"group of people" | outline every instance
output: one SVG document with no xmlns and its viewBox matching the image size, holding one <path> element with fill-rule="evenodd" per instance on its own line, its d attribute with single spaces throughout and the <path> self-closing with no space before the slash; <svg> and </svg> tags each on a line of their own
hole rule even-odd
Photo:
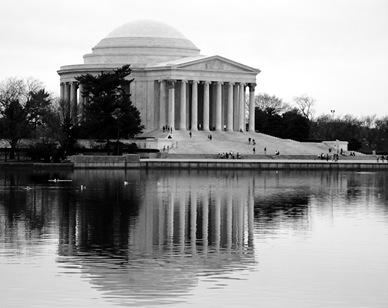
<svg viewBox="0 0 388 308">
<path fill-rule="evenodd" d="M 163 126 L 162 130 L 164 131 L 162 132 L 167 132 L 172 133 L 173 132 L 173 128 L 167 125 L 166 125 L 164 126 Z"/>
<path fill-rule="evenodd" d="M 323 154 L 325 153 L 320 153 L 322 154 L 319 154 L 317 158 L 323 160 L 329 161 L 330 157 L 329 153 Z M 338 161 L 339 159 L 339 155 L 338 153 L 334 153 L 332 156 L 332 161 Z"/>
<path fill-rule="evenodd" d="M 375 157 L 377 158 L 377 163 L 378 161 L 379 163 L 380 159 L 383 164 L 386 160 L 388 163 L 388 155 L 385 156 L 383 155 Z"/>
<path fill-rule="evenodd" d="M 238 151 L 236 154 L 232 151 L 229 152 L 221 153 L 218 154 L 218 158 L 225 159 L 241 159 L 242 157 L 240 153 Z"/>
<path fill-rule="evenodd" d="M 249 137 L 248 140 L 248 144 L 251 144 L 252 141 L 252 145 L 255 146 L 256 144 L 256 143 L 255 139 L 253 139 Z"/>
</svg>

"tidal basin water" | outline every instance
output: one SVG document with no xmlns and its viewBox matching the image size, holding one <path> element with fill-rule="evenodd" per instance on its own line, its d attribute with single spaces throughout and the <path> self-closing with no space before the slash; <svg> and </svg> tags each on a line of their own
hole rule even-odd
<svg viewBox="0 0 388 308">
<path fill-rule="evenodd" d="M 33 171 L 0 169 L 0 307 L 299 307 L 388 307 L 388 172 L 264 171 L 127 170 Z"/>
</svg>

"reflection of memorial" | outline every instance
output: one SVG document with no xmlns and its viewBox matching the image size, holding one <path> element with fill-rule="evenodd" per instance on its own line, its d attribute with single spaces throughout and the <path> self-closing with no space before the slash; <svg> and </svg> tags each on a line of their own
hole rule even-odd
<svg viewBox="0 0 388 308">
<path fill-rule="evenodd" d="M 200 286 L 221 287 L 228 284 L 227 279 L 246 277 L 244 271 L 256 270 L 261 254 L 256 255 L 254 250 L 261 251 L 261 244 L 277 233 L 303 232 L 312 226 L 321 215 L 324 219 L 350 207 L 355 214 L 360 207 L 363 213 L 370 209 L 381 212 L 383 218 L 387 210 L 387 175 L 383 173 L 362 173 L 307 171 L 302 172 L 195 170 L 78 170 L 64 173 L 13 171 L 11 175 L 0 171 L 0 257 L 27 260 L 33 256 L 38 265 L 43 268 L 47 259 L 56 258 L 58 280 L 65 275 L 89 284 L 106 300 L 112 299 L 115 304 L 149 305 L 182 301 L 201 280 Z M 48 178 L 71 178 L 72 182 L 57 183 L 47 182 Z M 80 191 L 80 184 L 86 185 L 88 189 Z M 31 281 L 37 278 L 25 277 Z M 30 185 L 30 190 L 22 189 Z M 130 184 L 124 185 L 124 179 Z"/>
<path fill-rule="evenodd" d="M 252 184 L 247 180 L 245 185 L 237 185 L 237 179 L 222 179 L 203 177 L 181 176 L 177 177 L 173 176 L 151 182 L 156 193 L 145 195 L 144 206 L 140 208 L 138 224 L 134 234 L 130 237 L 131 244 L 136 249 L 166 251 L 170 251 L 177 247 L 181 249 L 181 254 L 188 250 L 193 254 L 206 254 L 210 251 L 214 252 L 227 252 L 238 251 L 253 246 L 252 238 L 253 234 L 253 199 Z M 214 183 L 215 179 L 219 183 Z"/>
<path fill-rule="evenodd" d="M 177 295 L 185 295 L 189 289 L 196 285 L 199 276 L 227 275 L 232 272 L 251 268 L 255 262 L 253 247 L 253 193 L 252 178 L 201 176 L 192 176 L 184 172 L 177 174 L 172 171 L 171 175 L 158 174 L 145 178 L 129 179 L 130 185 L 123 186 L 121 181 L 117 181 L 117 185 L 107 182 L 111 187 L 105 192 L 100 193 L 98 199 L 92 196 L 90 190 L 83 194 L 83 200 L 78 200 L 77 205 L 62 212 L 58 263 L 63 267 L 78 265 L 91 282 L 107 296 L 120 297 L 127 302 L 140 298 L 148 303 L 160 303 Z"/>
</svg>

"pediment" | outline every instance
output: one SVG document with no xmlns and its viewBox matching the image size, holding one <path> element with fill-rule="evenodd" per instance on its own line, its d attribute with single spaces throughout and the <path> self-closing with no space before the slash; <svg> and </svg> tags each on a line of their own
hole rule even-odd
<svg viewBox="0 0 388 308">
<path fill-rule="evenodd" d="M 185 59 L 181 59 L 180 63 L 176 63 L 175 65 L 171 65 L 174 69 L 181 70 L 195 70 L 199 71 L 220 72 L 226 72 L 249 73 L 256 73 L 256 74 L 260 72 L 260 70 L 253 68 L 231 60 L 218 56 L 214 56 L 210 57 L 204 57 L 200 59 L 181 61 Z"/>
</svg>

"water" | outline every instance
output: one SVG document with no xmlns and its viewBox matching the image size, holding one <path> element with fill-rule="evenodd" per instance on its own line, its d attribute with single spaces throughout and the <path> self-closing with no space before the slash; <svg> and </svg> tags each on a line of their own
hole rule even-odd
<svg viewBox="0 0 388 308">
<path fill-rule="evenodd" d="M 0 307 L 273 307 L 388 307 L 388 299 L 388 173 L 349 172 L 231 171 L 126 171 L 108 170 L 90 171 L 37 172 L 5 169 L 0 171 Z M 49 179 L 69 180 L 55 182 Z"/>
</svg>

